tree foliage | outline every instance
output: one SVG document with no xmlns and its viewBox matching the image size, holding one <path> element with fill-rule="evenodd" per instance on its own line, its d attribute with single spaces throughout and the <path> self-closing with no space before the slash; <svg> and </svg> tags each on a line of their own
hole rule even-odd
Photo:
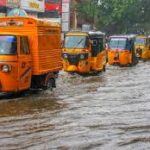
<svg viewBox="0 0 150 150">
<path fill-rule="evenodd" d="M 148 32 L 150 31 L 149 27 L 150 19 L 149 17 L 150 13 L 149 0 L 83 0 L 77 5 L 78 15 L 78 16 L 84 18 L 85 22 L 91 23 L 95 25 L 98 29 L 102 30 L 111 34 L 114 33 L 131 33 L 144 32 Z"/>
<path fill-rule="evenodd" d="M 98 10 L 98 4 L 97 6 L 98 0 L 82 0 L 81 2 L 80 0 L 80 4 L 79 2 L 77 8 L 78 12 L 78 16 L 79 16 L 85 19 L 85 21 L 92 23 L 94 22 L 94 17 L 95 17 Z"/>
</svg>

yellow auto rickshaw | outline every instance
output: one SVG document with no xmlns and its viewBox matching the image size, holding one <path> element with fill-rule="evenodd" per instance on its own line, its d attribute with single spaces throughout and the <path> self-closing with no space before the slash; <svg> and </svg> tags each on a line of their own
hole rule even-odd
<svg viewBox="0 0 150 150">
<path fill-rule="evenodd" d="M 108 57 L 108 64 L 113 65 L 126 66 L 130 66 L 134 65 L 138 63 L 138 58 L 136 56 L 134 48 L 134 43 L 135 37 L 130 35 L 118 35 L 114 36 L 110 36 L 109 38 L 109 41 L 107 53 Z"/>
<path fill-rule="evenodd" d="M 77 31 L 79 32 L 69 32 L 65 34 L 65 38 L 64 43 L 62 56 L 63 60 L 63 65 L 64 71 L 69 72 L 75 72 L 81 74 L 86 74 L 98 72 L 103 71 L 105 71 L 106 61 L 105 41 L 105 34 L 99 31 L 93 32 L 83 32 Z"/>
<path fill-rule="evenodd" d="M 146 36 L 136 36 L 135 41 L 135 50 L 137 57 L 138 57 L 144 60 L 150 59 L 150 38 Z"/>
</svg>

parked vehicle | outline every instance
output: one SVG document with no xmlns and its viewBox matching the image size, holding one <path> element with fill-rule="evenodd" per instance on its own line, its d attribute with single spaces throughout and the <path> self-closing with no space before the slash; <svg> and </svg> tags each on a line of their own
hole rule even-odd
<svg viewBox="0 0 150 150">
<path fill-rule="evenodd" d="M 105 41 L 105 34 L 99 31 L 95 31 L 97 32 L 70 32 L 66 33 L 65 38 L 63 50 L 63 55 L 62 53 L 63 59 L 63 66 L 65 71 L 70 72 L 76 72 L 82 74 L 96 73 L 101 71 L 105 71 L 106 61 Z"/>
<path fill-rule="evenodd" d="M 136 36 L 135 41 L 135 50 L 137 57 L 138 57 L 144 60 L 150 59 L 150 38 L 149 38 L 146 36 Z"/>
<path fill-rule="evenodd" d="M 134 48 L 134 42 L 135 38 L 134 36 L 126 35 L 118 35 L 114 36 L 110 36 L 109 39 L 109 47 L 107 52 L 108 56 L 108 62 L 110 65 L 114 65 L 115 63 L 115 65 L 126 66 L 130 66 L 134 65 L 138 63 L 138 58 L 136 56 Z"/>
<path fill-rule="evenodd" d="M 59 71 L 62 69 L 61 54 L 61 34 L 60 25 L 56 23 L 49 22 L 42 20 L 35 19 L 28 17 L 7 17 L 3 18 L 0 18 L 0 92 L 18 92 L 26 90 L 31 88 L 41 88 L 46 89 L 55 87 L 55 81 Z"/>
</svg>

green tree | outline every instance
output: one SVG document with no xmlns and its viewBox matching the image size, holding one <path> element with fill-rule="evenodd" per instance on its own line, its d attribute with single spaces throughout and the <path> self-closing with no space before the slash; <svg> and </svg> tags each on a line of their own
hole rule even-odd
<svg viewBox="0 0 150 150">
<path fill-rule="evenodd" d="M 90 23 L 95 25 L 96 23 L 97 16 L 98 10 L 98 1 L 100 0 L 81 0 L 80 3 L 79 2 L 77 8 L 78 12 L 78 16 L 79 18 L 83 18 L 85 22 Z"/>
<path fill-rule="evenodd" d="M 86 0 L 80 2 L 77 7 L 78 13 L 78 15 L 83 18 L 87 22 L 96 25 L 97 28 L 111 34 L 116 33 L 137 33 L 143 31 L 147 32 L 150 30 L 149 27 L 150 19 L 149 17 L 150 13 L 149 0 Z"/>
<path fill-rule="evenodd" d="M 101 28 L 101 29 L 105 29 L 106 31 L 111 33 L 116 32 L 114 33 L 122 32 L 126 32 L 131 25 L 131 21 L 129 20 L 129 16 L 131 16 L 130 10 L 134 9 L 133 8 L 134 5 L 135 7 L 135 3 L 137 0 L 105 0 L 101 0 L 101 5 L 99 7 L 99 18 L 97 26 Z M 132 6 L 132 9 L 131 8 Z"/>
</svg>

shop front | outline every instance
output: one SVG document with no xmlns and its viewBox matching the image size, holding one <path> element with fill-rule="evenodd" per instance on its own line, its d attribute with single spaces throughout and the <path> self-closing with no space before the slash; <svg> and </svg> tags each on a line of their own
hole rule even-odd
<svg viewBox="0 0 150 150">
<path fill-rule="evenodd" d="M 20 6 L 20 0 L 6 0 L 6 8 L 7 6 L 6 12 L 7 16 L 9 16 L 16 15 L 17 16 L 19 12 L 18 13 L 17 8 L 21 7 Z M 11 14 L 12 14 L 13 15 L 11 15 Z"/>
<path fill-rule="evenodd" d="M 24 16 L 26 15 L 34 17 L 38 17 L 38 13 L 40 12 L 44 12 L 45 10 L 45 0 L 0 0 L 0 16 L 11 16 L 13 15 Z"/>
<path fill-rule="evenodd" d="M 6 16 L 6 11 L 7 13 L 6 8 L 6 0 L 0 0 L 0 17 Z"/>
<path fill-rule="evenodd" d="M 44 12 L 45 10 L 45 0 L 31 0 L 33 1 L 29 0 L 21 0 L 20 3 L 20 7 L 26 11 L 28 15 L 28 16 L 37 17 L 38 17 L 38 12 Z"/>
</svg>

